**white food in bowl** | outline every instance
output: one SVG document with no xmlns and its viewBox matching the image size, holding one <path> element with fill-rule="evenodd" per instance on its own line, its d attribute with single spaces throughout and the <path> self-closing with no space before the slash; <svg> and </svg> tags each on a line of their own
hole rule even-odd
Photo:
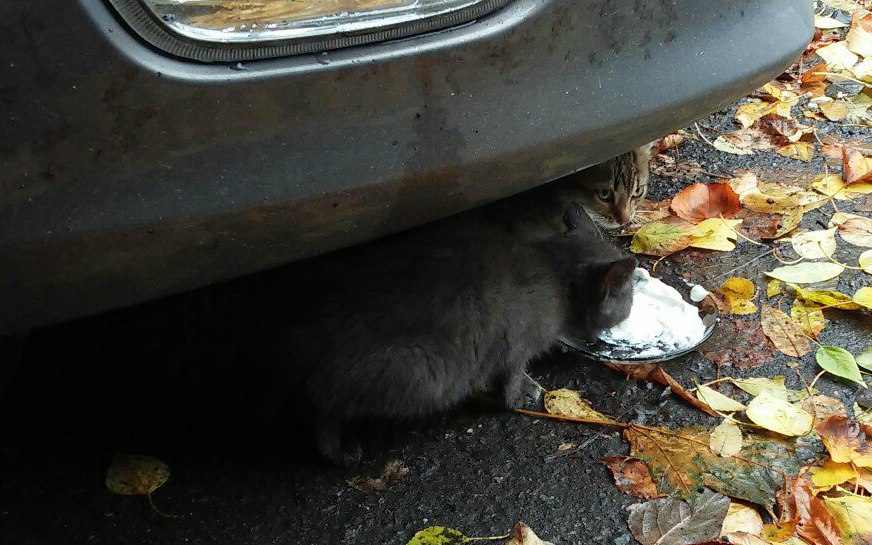
<svg viewBox="0 0 872 545">
<path fill-rule="evenodd" d="M 699 315 L 698 308 L 686 302 L 678 291 L 658 279 L 654 278 L 644 269 L 638 269 L 634 272 L 633 301 L 629 317 L 614 327 L 603 332 L 599 338 L 606 343 L 624 348 L 632 348 L 641 350 L 636 356 L 649 357 L 679 351 L 692 347 L 699 343 L 705 335 L 706 328 Z"/>
</svg>

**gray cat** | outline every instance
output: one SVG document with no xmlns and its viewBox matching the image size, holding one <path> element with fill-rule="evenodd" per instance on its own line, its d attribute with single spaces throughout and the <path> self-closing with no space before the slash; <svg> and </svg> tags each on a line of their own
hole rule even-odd
<svg viewBox="0 0 872 545">
<path fill-rule="evenodd" d="M 637 263 L 604 240 L 586 214 L 577 205 L 566 212 L 570 231 L 533 241 L 519 237 L 473 215 L 412 231 L 374 244 L 343 259 L 347 274 L 339 275 L 304 322 L 287 325 L 276 355 L 303 375 L 293 382 L 305 384 L 305 394 L 317 411 L 318 450 L 327 458 L 337 463 L 354 455 L 341 440 L 341 424 L 361 418 L 411 418 L 429 415 L 460 404 L 478 391 L 498 392 L 507 407 L 518 407 L 539 400 L 541 387 L 524 373 L 529 361 L 551 349 L 560 334 L 569 331 L 591 337 L 623 320 L 629 313 L 632 296 L 631 277 Z"/>
</svg>

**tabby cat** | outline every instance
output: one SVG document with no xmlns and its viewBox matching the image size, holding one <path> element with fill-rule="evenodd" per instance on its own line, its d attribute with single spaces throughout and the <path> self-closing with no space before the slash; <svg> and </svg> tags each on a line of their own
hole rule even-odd
<svg viewBox="0 0 872 545">
<path fill-rule="evenodd" d="M 646 195 L 649 176 L 649 163 L 655 143 L 650 143 L 571 176 L 580 183 L 580 190 L 575 200 L 582 205 L 596 223 L 607 228 L 618 228 L 628 223 L 632 218 L 638 204 Z"/>
</svg>

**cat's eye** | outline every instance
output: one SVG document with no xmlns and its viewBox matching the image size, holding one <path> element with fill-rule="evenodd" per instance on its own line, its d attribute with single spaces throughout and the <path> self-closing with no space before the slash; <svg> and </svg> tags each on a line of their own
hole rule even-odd
<svg viewBox="0 0 872 545">
<path fill-rule="evenodd" d="M 645 187 L 643 186 L 638 186 L 634 191 L 632 195 L 635 198 L 641 197 L 645 191 Z"/>
<path fill-rule="evenodd" d="M 612 195 L 612 191 L 608 189 L 603 189 L 605 190 L 599 190 L 596 195 L 599 200 L 604 201 L 608 201 L 610 200 Z"/>
</svg>

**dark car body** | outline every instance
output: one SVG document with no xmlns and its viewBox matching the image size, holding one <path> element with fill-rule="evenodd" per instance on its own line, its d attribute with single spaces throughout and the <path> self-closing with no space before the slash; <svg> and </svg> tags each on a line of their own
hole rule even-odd
<svg viewBox="0 0 872 545">
<path fill-rule="evenodd" d="M 391 233 L 523 191 L 621 153 L 724 106 L 780 73 L 798 57 L 813 33 L 813 15 L 808 0 L 514 0 L 497 10 L 460 26 L 386 42 L 250 61 L 206 63 L 174 56 L 145 40 L 102 0 L 37 1 L 0 4 L 4 40 L 0 48 L 0 183 L 0 334 L 127 305 L 254 272 Z"/>
</svg>

